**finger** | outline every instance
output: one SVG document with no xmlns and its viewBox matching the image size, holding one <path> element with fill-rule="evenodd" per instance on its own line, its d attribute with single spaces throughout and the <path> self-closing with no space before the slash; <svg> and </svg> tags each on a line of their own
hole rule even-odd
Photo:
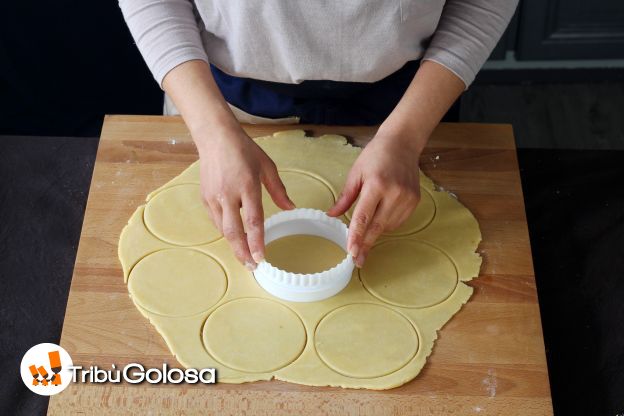
<svg viewBox="0 0 624 416">
<path fill-rule="evenodd" d="M 393 231 L 399 228 L 409 217 L 411 215 L 412 209 L 404 209 L 404 210 L 393 213 L 392 217 L 386 222 L 385 231 Z"/>
<path fill-rule="evenodd" d="M 272 164 L 265 169 L 261 176 L 261 180 L 275 204 L 281 209 L 288 210 L 295 208 L 295 204 L 290 199 L 287 194 L 286 189 L 282 181 L 274 164 Z"/>
<path fill-rule="evenodd" d="M 418 205 L 421 196 L 417 194 L 412 197 L 406 198 L 401 198 L 402 204 L 392 204 L 397 207 L 393 211 L 392 215 L 386 224 L 386 231 L 392 231 L 400 227 L 412 214 Z"/>
<path fill-rule="evenodd" d="M 220 204 L 216 202 L 212 203 L 213 202 L 207 202 L 210 214 L 210 217 L 216 229 L 223 235 L 222 213 L 222 209 Z"/>
<path fill-rule="evenodd" d="M 212 213 L 212 207 L 210 206 L 209 199 L 204 193 L 203 188 L 201 191 L 200 189 L 199 197 L 204 205 L 204 208 L 206 208 L 206 213 L 208 213 L 208 217 L 214 226 L 218 229 L 217 224 L 215 221 L 214 216 Z"/>
<path fill-rule="evenodd" d="M 413 205 L 403 202 L 399 200 L 395 200 L 394 202 L 390 202 L 389 204 L 392 208 L 388 215 L 385 226 L 385 231 L 393 231 L 404 223 L 409 217 L 413 211 Z"/>
<path fill-rule="evenodd" d="M 335 203 L 327 212 L 328 216 L 336 217 L 345 213 L 353 204 L 360 192 L 362 185 L 361 177 L 359 173 L 350 172 L 342 192 L 341 193 Z"/>
<path fill-rule="evenodd" d="M 200 194 L 200 197 L 201 201 L 205 208 L 211 222 L 216 226 L 214 223 L 213 215 L 212 214 L 212 209 L 209 204 L 207 198 L 204 197 L 203 194 Z"/>
<path fill-rule="evenodd" d="M 243 201 L 242 206 L 244 213 L 245 226 L 247 231 L 247 242 L 252 257 L 255 263 L 260 263 L 264 258 L 264 217 L 261 199 L 260 183 L 252 189 L 249 189 L 243 196 Z"/>
<path fill-rule="evenodd" d="M 241 263 L 251 270 L 255 269 L 255 264 L 251 256 L 244 231 L 240 211 L 240 205 L 230 201 L 223 205 L 222 204 L 223 231 L 223 235 L 230 244 L 233 250 L 235 255 Z"/>
<path fill-rule="evenodd" d="M 404 210 L 399 214 L 394 216 L 387 222 L 386 227 L 386 231 L 391 231 L 395 230 L 405 223 L 412 214 L 415 208 L 409 207 Z"/>
<path fill-rule="evenodd" d="M 365 187 L 364 188 L 361 193 L 360 198 L 355 208 L 349 227 L 349 232 L 347 248 L 349 252 L 356 260 L 359 255 L 362 243 L 367 229 L 374 215 L 381 198 L 377 193 Z"/>
<path fill-rule="evenodd" d="M 366 230 L 358 256 L 355 260 L 357 267 L 362 267 L 367 256 L 371 248 L 375 242 L 386 229 L 386 225 L 388 221 L 388 218 L 392 218 L 393 214 L 392 209 L 393 204 L 389 203 L 386 201 L 382 200 L 379 204 L 375 213 Z"/>
</svg>

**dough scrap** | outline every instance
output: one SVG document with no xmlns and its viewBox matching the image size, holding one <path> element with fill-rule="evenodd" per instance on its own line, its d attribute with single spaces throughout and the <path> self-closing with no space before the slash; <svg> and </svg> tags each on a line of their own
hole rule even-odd
<svg viewBox="0 0 624 416">
<path fill-rule="evenodd" d="M 470 211 L 448 193 L 438 191 L 432 181 L 421 173 L 422 202 L 402 227 L 381 237 L 372 250 L 363 269 L 355 271 L 347 287 L 336 296 L 319 302 L 305 303 L 287 302 L 271 296 L 258 285 L 250 272 L 238 263 L 227 243 L 208 222 L 199 194 L 199 171 L 197 161 L 175 178 L 149 194 L 144 205 L 138 207 L 121 234 L 118 251 L 130 295 L 138 310 L 153 324 L 182 366 L 197 368 L 216 367 L 220 382 L 237 383 L 275 379 L 315 386 L 338 386 L 352 388 L 387 389 L 402 385 L 418 375 L 431 351 L 439 330 L 470 298 L 473 289 L 464 283 L 478 276 L 482 259 L 475 251 L 481 239 L 478 223 Z M 289 194 L 298 207 L 329 208 L 344 185 L 349 169 L 362 149 L 347 144 L 345 137 L 334 135 L 308 138 L 302 130 L 292 130 L 254 139 L 275 162 Z M 279 210 L 263 190 L 263 204 L 267 218 Z M 310 244 L 294 239 L 286 250 L 310 250 Z M 349 214 L 342 218 L 348 224 Z"/>
</svg>

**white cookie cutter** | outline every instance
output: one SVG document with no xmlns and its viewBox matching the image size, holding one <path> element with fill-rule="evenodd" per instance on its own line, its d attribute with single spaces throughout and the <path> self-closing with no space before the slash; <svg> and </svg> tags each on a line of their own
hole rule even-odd
<svg viewBox="0 0 624 416">
<path fill-rule="evenodd" d="M 257 281 L 266 291 L 279 298 L 290 301 L 299 302 L 307 302 L 316 301 L 328 298 L 338 293 L 349 283 L 354 267 L 353 257 L 347 254 L 345 258 L 334 267 L 328 270 L 312 274 L 301 274 L 288 272 L 275 267 L 265 260 L 259 263 L 253 273 Z M 330 217 L 320 210 L 301 208 L 277 213 L 266 220 L 264 224 L 265 230 L 265 244 L 290 235 L 312 235 L 327 239 L 337 244 L 347 252 L 347 240 L 348 230 L 345 224 L 338 219 Z"/>
</svg>

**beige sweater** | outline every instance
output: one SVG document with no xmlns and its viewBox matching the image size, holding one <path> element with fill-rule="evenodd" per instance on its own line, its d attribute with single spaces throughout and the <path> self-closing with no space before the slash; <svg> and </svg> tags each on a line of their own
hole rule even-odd
<svg viewBox="0 0 624 416">
<path fill-rule="evenodd" d="M 512 16 L 518 0 L 231 0 L 118 0 L 124 16 L 139 49 L 159 85 L 168 71 L 185 61 L 199 59 L 213 64 L 226 73 L 237 76 L 286 83 L 299 83 L 305 80 L 321 80 L 375 82 L 396 71 L 408 61 L 419 59 L 435 61 L 458 75 L 468 87 L 493 49 Z"/>
</svg>

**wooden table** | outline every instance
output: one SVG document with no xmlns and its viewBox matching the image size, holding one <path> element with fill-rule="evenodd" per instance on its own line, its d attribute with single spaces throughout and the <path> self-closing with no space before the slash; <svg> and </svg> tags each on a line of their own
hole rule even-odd
<svg viewBox="0 0 624 416">
<path fill-rule="evenodd" d="M 311 387 L 275 381 L 233 385 L 72 384 L 61 394 L 50 399 L 49 414 L 126 414 L 133 413 L 312 415 L 383 415 L 477 414 L 482 415 L 543 415 L 552 413 L 548 376 L 523 198 L 512 130 L 510 125 L 460 124 L 442 124 L 436 130 L 421 159 L 421 167 L 435 182 L 454 194 L 474 213 L 480 224 L 483 236 L 479 251 L 484 259 L 480 277 L 469 283 L 476 289 L 470 301 L 442 330 L 426 366 L 415 380 L 393 390 L 375 391 Z M 107 116 L 103 127 L 70 292 L 61 341 L 77 365 L 109 369 L 113 363 L 119 368 L 133 361 L 150 367 L 179 366 L 160 336 L 130 301 L 117 256 L 118 235 L 136 207 L 144 202 L 146 194 L 171 179 L 197 158 L 195 147 L 181 119 L 174 117 Z M 375 129 L 370 127 L 297 126 L 310 134 L 341 133 L 362 145 L 373 136 Z M 266 135 L 288 126 L 244 126 L 250 136 Z"/>
</svg>

